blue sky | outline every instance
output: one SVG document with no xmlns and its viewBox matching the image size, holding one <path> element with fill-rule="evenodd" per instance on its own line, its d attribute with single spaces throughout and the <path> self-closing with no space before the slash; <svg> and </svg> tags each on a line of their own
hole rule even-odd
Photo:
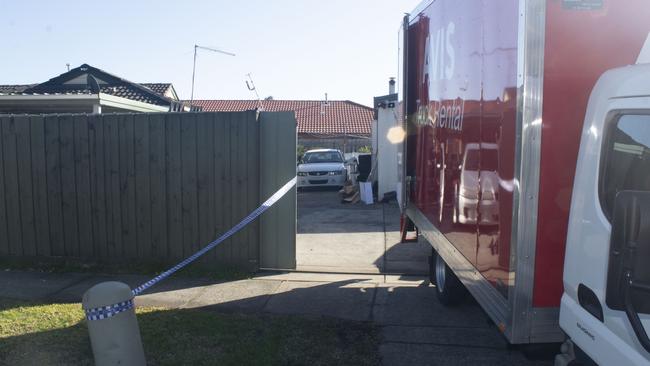
<svg viewBox="0 0 650 366">
<path fill-rule="evenodd" d="M 214 1 L 202 0 L 181 2 L 125 0 L 98 1 L 0 0 L 0 31 L 3 51 L 0 60 L 0 84 L 19 84 L 41 82 L 66 71 L 66 62 L 73 67 L 86 63 L 135 82 L 172 82 L 183 99 L 190 99 L 193 50 L 194 43 L 236 53 L 235 57 L 199 51 L 197 61 L 195 99 L 252 99 L 255 95 L 245 86 L 246 74 L 250 72 L 261 98 L 271 95 L 276 99 L 322 99 L 327 91 L 330 100 L 348 99 L 371 106 L 373 96 L 386 94 L 388 77 L 397 75 L 397 51 L 398 31 L 403 14 L 414 9 L 420 0 L 282 0 Z"/>
</svg>

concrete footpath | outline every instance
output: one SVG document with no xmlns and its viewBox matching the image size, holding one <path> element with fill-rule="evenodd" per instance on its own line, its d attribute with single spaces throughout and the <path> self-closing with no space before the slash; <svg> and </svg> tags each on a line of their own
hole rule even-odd
<svg viewBox="0 0 650 366">
<path fill-rule="evenodd" d="M 171 278 L 136 298 L 137 306 L 159 306 L 171 308 L 197 308 L 228 312 L 259 312 L 277 314 L 297 314 L 334 317 L 358 321 L 371 321 L 380 326 L 382 335 L 380 350 L 383 365 L 551 365 L 552 361 L 528 361 L 520 351 L 509 348 L 503 338 L 477 305 L 469 300 L 458 308 L 446 308 L 437 301 L 434 290 L 422 277 L 378 275 L 349 275 L 296 272 L 292 273 L 263 273 L 252 279 L 219 283 L 199 279 Z M 83 293 L 94 284 L 109 280 L 120 280 L 134 287 L 150 278 L 131 275 L 109 276 L 90 274 L 63 274 L 11 271 L 2 271 L 0 275 L 0 297 L 47 302 L 79 302 Z"/>
</svg>

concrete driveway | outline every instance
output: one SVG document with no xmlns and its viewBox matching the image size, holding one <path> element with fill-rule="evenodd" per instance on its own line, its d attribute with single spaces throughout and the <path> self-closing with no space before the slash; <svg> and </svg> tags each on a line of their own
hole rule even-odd
<svg viewBox="0 0 650 366">
<path fill-rule="evenodd" d="M 396 203 L 366 205 L 362 203 L 352 204 L 342 204 L 336 190 L 315 190 L 298 191 L 298 216 L 296 250 L 298 270 L 305 271 L 353 273 L 380 273 L 427 274 L 427 259 L 432 248 L 426 243 L 399 243 L 399 225 L 400 213 Z"/>
<path fill-rule="evenodd" d="M 336 190 L 306 190 L 298 193 L 298 219 L 296 249 L 298 270 L 317 273 L 293 273 L 288 275 L 270 276 L 264 279 L 291 279 L 291 287 L 284 289 L 286 296 L 273 299 L 267 304 L 267 311 L 279 311 L 285 313 L 325 314 L 349 319 L 372 321 L 381 326 L 382 332 L 381 356 L 383 365 L 550 365 L 551 361 L 529 361 L 518 351 L 512 350 L 478 305 L 470 298 L 460 307 L 450 308 L 441 305 L 426 278 L 431 247 L 423 240 L 416 243 L 400 243 L 399 226 L 400 213 L 396 203 L 367 205 L 363 204 L 342 204 Z M 342 273 L 346 275 L 326 274 L 326 272 Z M 327 286 L 318 282 L 328 280 Z"/>
</svg>

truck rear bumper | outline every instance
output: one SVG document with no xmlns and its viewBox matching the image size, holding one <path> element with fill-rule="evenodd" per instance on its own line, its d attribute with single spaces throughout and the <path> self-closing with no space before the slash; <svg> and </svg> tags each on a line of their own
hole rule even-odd
<svg viewBox="0 0 650 366">
<path fill-rule="evenodd" d="M 596 362 L 600 365 L 648 365 L 650 360 L 642 355 L 639 350 L 624 341 L 601 322 L 586 311 L 575 301 L 564 293 L 561 301 L 560 320 L 561 328 L 567 333 L 574 343 Z"/>
</svg>

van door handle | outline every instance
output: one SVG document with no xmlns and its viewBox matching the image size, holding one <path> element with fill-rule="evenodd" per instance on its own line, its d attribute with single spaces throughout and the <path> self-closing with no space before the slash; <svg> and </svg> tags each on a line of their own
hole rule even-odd
<svg viewBox="0 0 650 366">
<path fill-rule="evenodd" d="M 650 339 L 641 321 L 637 312 L 634 307 L 632 300 L 632 290 L 639 290 L 647 292 L 650 292 L 650 285 L 643 283 L 636 283 L 633 278 L 630 269 L 625 274 L 624 288 L 625 306 L 625 312 L 637 338 L 646 351 L 650 352 Z"/>
</svg>

